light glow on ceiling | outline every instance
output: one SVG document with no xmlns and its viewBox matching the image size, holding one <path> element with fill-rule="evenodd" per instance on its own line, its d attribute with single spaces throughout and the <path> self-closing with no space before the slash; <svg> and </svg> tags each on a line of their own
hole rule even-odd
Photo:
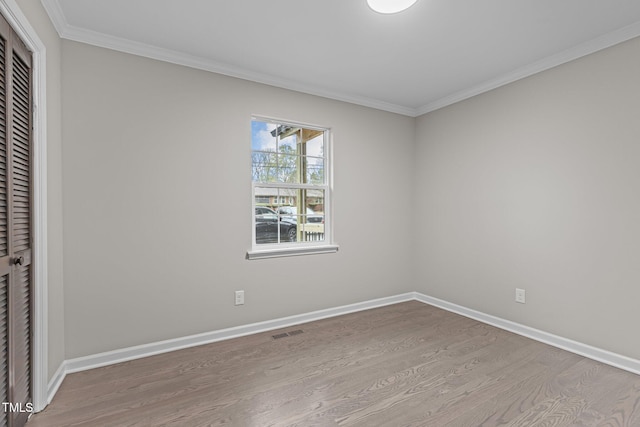
<svg viewBox="0 0 640 427">
<path fill-rule="evenodd" d="M 417 0 L 366 0 L 370 8 L 379 13 L 386 14 L 391 14 L 400 12 L 407 9 L 417 2 Z"/>
</svg>

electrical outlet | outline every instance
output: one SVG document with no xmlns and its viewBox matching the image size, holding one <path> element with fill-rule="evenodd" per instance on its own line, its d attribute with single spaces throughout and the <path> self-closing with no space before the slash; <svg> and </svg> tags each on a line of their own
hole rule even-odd
<svg viewBox="0 0 640 427">
<path fill-rule="evenodd" d="M 526 302 L 526 291 L 523 289 L 516 288 L 515 291 L 515 301 L 519 303 L 525 304 Z"/>
<path fill-rule="evenodd" d="M 235 291 L 235 305 L 244 305 L 244 290 L 237 290 L 239 291 Z"/>
</svg>

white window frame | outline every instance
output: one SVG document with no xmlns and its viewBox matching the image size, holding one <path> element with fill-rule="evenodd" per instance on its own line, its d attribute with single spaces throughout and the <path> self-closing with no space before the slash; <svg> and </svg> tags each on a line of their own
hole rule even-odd
<svg viewBox="0 0 640 427">
<path fill-rule="evenodd" d="M 254 182 L 251 176 L 251 232 L 252 244 L 251 249 L 247 253 L 247 259 L 258 259 L 328 253 L 336 253 L 340 247 L 333 241 L 333 227 L 332 192 L 333 188 L 332 157 L 332 133 L 329 127 L 315 125 L 288 120 L 262 116 L 253 115 L 250 122 L 259 121 L 272 123 L 280 125 L 289 125 L 323 132 L 324 170 L 325 183 L 323 185 L 309 184 L 272 183 Z M 256 206 L 256 187 L 295 189 L 320 189 L 324 191 L 324 241 L 297 242 L 284 242 L 269 244 L 256 244 L 256 235 L 255 210 Z"/>
</svg>

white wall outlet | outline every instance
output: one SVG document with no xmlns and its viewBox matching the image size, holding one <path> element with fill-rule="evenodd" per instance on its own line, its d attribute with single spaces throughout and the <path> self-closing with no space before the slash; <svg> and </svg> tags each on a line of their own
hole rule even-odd
<svg viewBox="0 0 640 427">
<path fill-rule="evenodd" d="M 237 290 L 239 291 L 235 291 L 235 305 L 244 305 L 244 290 Z"/>
<path fill-rule="evenodd" d="M 525 304 L 526 302 L 526 293 L 524 289 L 515 288 L 515 301 L 519 303 Z"/>
</svg>

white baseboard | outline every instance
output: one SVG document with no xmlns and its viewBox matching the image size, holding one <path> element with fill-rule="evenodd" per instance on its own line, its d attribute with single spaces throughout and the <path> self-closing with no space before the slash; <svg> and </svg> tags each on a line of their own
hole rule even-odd
<svg viewBox="0 0 640 427">
<path fill-rule="evenodd" d="M 72 359 L 65 361 L 65 373 L 72 373 L 132 360 L 168 352 L 253 334 L 337 316 L 383 306 L 414 300 L 414 292 L 393 296 L 297 315 L 209 332 L 121 349 Z"/>
<path fill-rule="evenodd" d="M 50 403 L 57 392 L 67 374 L 67 361 L 63 361 L 56 371 L 54 375 L 49 382 L 48 386 L 47 395 L 47 404 Z"/>
<path fill-rule="evenodd" d="M 634 359 L 542 331 L 523 325 L 416 292 L 408 293 L 378 299 L 261 322 L 194 335 L 147 344 L 66 360 L 61 365 L 49 383 L 48 397 L 50 402 L 67 374 L 187 348 L 286 327 L 412 300 L 418 301 L 527 337 L 636 374 L 640 375 L 640 360 Z"/>
<path fill-rule="evenodd" d="M 635 359 L 572 340 L 487 314 L 439 299 L 415 292 L 415 299 L 421 302 L 497 327 L 567 351 L 640 375 L 640 360 Z"/>
</svg>

